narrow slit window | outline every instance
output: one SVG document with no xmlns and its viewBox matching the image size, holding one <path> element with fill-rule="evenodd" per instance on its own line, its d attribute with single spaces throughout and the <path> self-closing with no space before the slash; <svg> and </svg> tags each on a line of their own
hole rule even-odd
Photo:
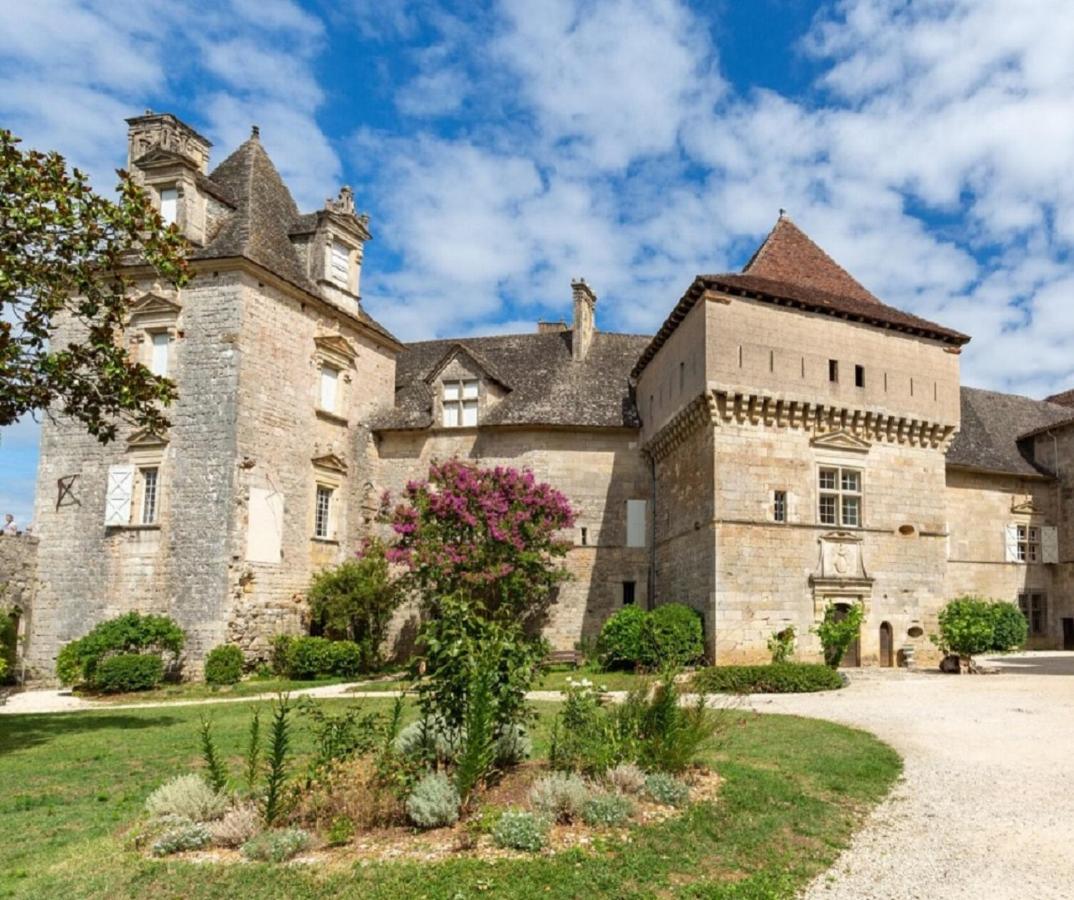
<svg viewBox="0 0 1074 900">
<path fill-rule="evenodd" d="M 863 365 L 855 365 L 855 386 L 859 388 L 865 388 L 865 370 Z"/>
<path fill-rule="evenodd" d="M 588 531 L 587 527 L 581 527 L 580 532 L 580 541 L 582 546 L 588 546 Z"/>
<path fill-rule="evenodd" d="M 773 521 L 782 523 L 787 521 L 787 496 L 785 491 L 778 490 L 773 493 Z"/>
<path fill-rule="evenodd" d="M 914 381 L 913 377 L 910 377 L 910 395 L 914 397 Z"/>
<path fill-rule="evenodd" d="M 738 345 L 738 365 L 740 369 L 743 365 L 743 349 L 742 345 Z"/>
<path fill-rule="evenodd" d="M 888 389 L 888 375 L 885 370 L 883 377 L 883 388 L 886 393 Z"/>
<path fill-rule="evenodd" d="M 829 381 L 836 384 L 839 380 L 838 370 L 839 366 L 837 360 L 829 359 L 828 365 Z"/>
<path fill-rule="evenodd" d="M 805 379 L 806 375 L 806 371 L 804 355 L 801 359 L 801 379 Z"/>
<path fill-rule="evenodd" d="M 680 395 L 684 390 L 685 382 L 685 363 L 680 360 L 679 367 L 679 391 Z"/>
</svg>

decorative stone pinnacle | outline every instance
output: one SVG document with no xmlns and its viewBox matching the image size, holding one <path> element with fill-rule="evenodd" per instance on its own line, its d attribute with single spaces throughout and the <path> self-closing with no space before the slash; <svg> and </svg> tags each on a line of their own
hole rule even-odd
<svg viewBox="0 0 1074 900">
<path fill-rule="evenodd" d="M 348 185 L 344 185 L 340 190 L 336 199 L 330 198 L 326 199 L 325 207 L 328 211 L 343 215 L 347 215 L 356 216 L 356 210 L 353 191 Z"/>
</svg>

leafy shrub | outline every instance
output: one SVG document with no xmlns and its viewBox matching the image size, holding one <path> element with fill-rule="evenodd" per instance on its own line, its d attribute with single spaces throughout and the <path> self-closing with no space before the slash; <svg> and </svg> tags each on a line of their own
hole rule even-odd
<svg viewBox="0 0 1074 900">
<path fill-rule="evenodd" d="M 771 663 L 776 664 L 788 662 L 795 652 L 796 644 L 796 632 L 793 624 L 788 626 L 770 637 L 767 643 L 767 647 L 771 654 Z"/>
<path fill-rule="evenodd" d="M 700 614 L 695 610 L 682 604 L 669 603 L 658 606 L 649 612 L 642 624 L 640 640 L 641 648 L 640 662 L 650 669 L 691 665 L 704 658 L 703 626 Z"/>
<path fill-rule="evenodd" d="M 553 722 L 549 755 L 550 765 L 556 770 L 598 775 L 633 755 L 625 744 L 614 714 L 603 706 L 601 697 L 589 679 L 576 680 L 568 677 L 564 692 L 564 703 Z"/>
<path fill-rule="evenodd" d="M 212 649 L 205 660 L 204 673 L 205 681 L 211 685 L 231 685 L 236 683 L 241 679 L 244 662 L 244 655 L 239 647 L 229 644 L 223 644 Z"/>
<path fill-rule="evenodd" d="M 209 828 L 214 844 L 224 847 L 240 847 L 260 833 L 262 825 L 260 813 L 255 804 L 245 803 L 231 808 L 218 820 L 210 824 Z"/>
<path fill-rule="evenodd" d="M 202 757 L 205 764 L 210 786 L 216 793 L 224 793 L 227 785 L 227 775 L 226 768 L 217 751 L 212 732 L 211 720 L 202 716 L 200 722 L 200 730 Z"/>
<path fill-rule="evenodd" d="M 1019 648 L 1024 645 L 1028 636 L 1028 623 L 1025 616 L 1014 603 L 996 601 L 991 604 L 993 620 L 993 637 L 992 644 L 990 649 L 995 652 L 1009 652 Z"/>
<path fill-rule="evenodd" d="M 150 654 L 178 656 L 185 642 L 184 632 L 170 617 L 132 612 L 99 624 L 83 637 L 64 646 L 57 657 L 57 675 L 63 684 L 91 683 L 98 664 L 107 657 L 118 654 Z"/>
<path fill-rule="evenodd" d="M 311 842 L 310 835 L 302 829 L 294 827 L 278 830 L 266 831 L 242 845 L 242 854 L 252 860 L 280 863 L 286 861 L 309 847 Z"/>
<path fill-rule="evenodd" d="M 505 767 L 516 765 L 528 758 L 532 752 L 532 742 L 524 726 L 518 723 L 514 723 L 502 728 L 496 740 L 495 749 L 495 761 L 498 766 Z"/>
<path fill-rule="evenodd" d="M 665 805 L 678 807 L 684 805 L 689 800 L 689 790 L 688 786 L 667 773 L 653 773 L 646 778 L 645 787 L 646 792 L 655 802 Z"/>
<path fill-rule="evenodd" d="M 334 662 L 331 641 L 323 637 L 300 637 L 292 639 L 287 654 L 287 676 L 297 679 L 311 679 L 323 674 L 330 674 Z"/>
<path fill-rule="evenodd" d="M 548 827 L 547 821 L 529 812 L 520 810 L 508 810 L 502 813 L 493 828 L 493 839 L 498 847 L 534 852 L 541 850 L 547 843 Z"/>
<path fill-rule="evenodd" d="M 940 637 L 933 636 L 934 641 L 944 653 L 954 653 L 964 658 L 970 658 L 974 655 L 989 652 L 993 648 L 995 617 L 991 605 L 980 597 L 966 596 L 949 602 L 940 612 L 938 617 L 940 630 Z"/>
<path fill-rule="evenodd" d="M 153 654 L 141 654 L 134 653 L 109 656 L 99 662 L 94 669 L 90 683 L 97 690 L 103 693 L 119 693 L 149 690 L 159 685 L 163 678 L 163 663 L 160 656 Z"/>
<path fill-rule="evenodd" d="M 370 671 L 375 668 L 374 659 L 375 653 L 368 642 L 357 643 L 347 640 L 340 640 L 331 642 L 329 649 L 329 662 L 330 668 L 327 674 L 343 677 L 354 677 Z"/>
<path fill-rule="evenodd" d="M 329 844 L 335 846 L 339 846 L 347 844 L 353 839 L 356 829 L 353 821 L 348 816 L 339 816 L 334 819 L 327 831 L 326 838 Z"/>
<path fill-rule="evenodd" d="M 351 641 L 332 641 L 323 637 L 277 635 L 273 643 L 273 667 L 277 673 L 295 679 L 311 679 L 321 676 L 337 675 L 344 677 L 352 677 L 368 670 L 369 650 Z"/>
<path fill-rule="evenodd" d="M 640 794 L 645 786 L 646 774 L 640 767 L 633 763 L 621 763 L 607 771 L 604 776 L 606 783 L 613 789 L 627 795 Z"/>
<path fill-rule="evenodd" d="M 169 829 L 152 844 L 151 851 L 154 856 L 164 856 L 179 852 L 199 849 L 209 844 L 212 840 L 212 834 L 209 828 L 200 823 L 188 822 Z"/>
<path fill-rule="evenodd" d="M 603 624 L 597 645 L 598 658 L 602 668 L 608 670 L 623 668 L 633 668 L 642 657 L 641 642 L 642 626 L 647 617 L 647 613 L 635 604 L 624 607 L 609 618 Z"/>
<path fill-rule="evenodd" d="M 265 824 L 270 826 L 274 824 L 283 811 L 283 793 L 287 778 L 287 769 L 291 750 L 290 743 L 290 724 L 289 717 L 291 709 L 284 694 L 274 703 L 272 721 L 270 727 L 270 739 L 268 757 L 268 766 L 262 811 Z"/>
<path fill-rule="evenodd" d="M 363 646 L 364 650 L 360 657 L 362 666 L 375 667 L 379 662 L 379 649 L 386 638 L 390 622 L 403 597 L 399 584 L 391 578 L 385 545 L 380 540 L 372 539 L 366 543 L 359 555 L 334 568 L 323 571 L 314 577 L 308 593 L 308 598 L 314 619 L 320 622 L 329 637 L 347 640 Z"/>
<path fill-rule="evenodd" d="M 433 716 L 422 718 L 401 729 L 393 742 L 393 749 L 403 757 L 414 759 L 449 761 L 453 760 L 460 742 L 459 731 L 450 729 L 441 717 Z"/>
<path fill-rule="evenodd" d="M 283 634 L 276 634 L 272 640 L 270 658 L 272 674 L 279 676 L 287 676 L 291 644 L 297 639 L 295 635 Z"/>
<path fill-rule="evenodd" d="M 497 677 L 496 658 L 492 653 L 481 653 L 476 660 L 468 691 L 462 741 L 456 761 L 455 784 L 464 808 L 468 803 L 472 793 L 490 774 L 496 759 L 497 724 L 495 718 L 495 701 L 494 690 Z"/>
<path fill-rule="evenodd" d="M 669 671 L 655 686 L 647 698 L 642 690 L 633 692 L 618 710 L 621 734 L 629 728 L 633 731 L 633 741 L 637 747 L 636 759 L 645 769 L 665 772 L 682 772 L 696 760 L 715 732 L 715 720 L 705 706 L 704 696 L 699 696 L 692 706 L 682 706 L 679 701 L 680 696 L 673 672 Z"/>
<path fill-rule="evenodd" d="M 307 697 L 299 699 L 298 707 L 310 721 L 314 740 L 315 751 L 311 761 L 311 769 L 315 771 L 331 762 L 345 759 L 370 752 L 382 744 L 384 725 L 382 716 L 378 712 L 364 713 L 361 703 L 352 703 L 339 713 L 328 713 L 323 706 Z"/>
<path fill-rule="evenodd" d="M 846 610 L 830 602 L 825 609 L 822 622 L 813 629 L 820 639 L 826 664 L 832 668 L 837 668 L 848 648 L 859 635 L 860 627 L 864 617 L 864 606 L 860 603 L 855 603 Z"/>
<path fill-rule="evenodd" d="M 419 781 L 406 802 L 406 812 L 412 822 L 422 828 L 442 827 L 454 824 L 459 819 L 460 796 L 454 784 L 443 773 L 430 773 Z"/>
<path fill-rule="evenodd" d="M 289 821 L 323 832 L 329 831 L 337 820 L 344 819 L 352 823 L 355 830 L 401 825 L 406 821 L 405 811 L 399 799 L 377 770 L 377 762 L 369 756 L 352 758 L 331 763 L 319 772 L 317 780 L 302 792 Z"/>
<path fill-rule="evenodd" d="M 577 819 L 581 815 L 583 806 L 591 794 L 591 790 L 584 780 L 575 774 L 556 772 L 537 779 L 532 786 L 529 793 L 529 801 L 535 811 L 550 821 L 568 823 Z"/>
<path fill-rule="evenodd" d="M 694 675 L 691 682 L 691 689 L 700 693 L 797 693 L 839 689 L 844 686 L 843 680 L 837 671 L 825 665 L 814 663 L 783 662 L 766 665 L 718 666 L 703 669 Z"/>
<path fill-rule="evenodd" d="M 216 792 L 197 774 L 189 774 L 175 777 L 151 793 L 146 801 L 145 807 L 150 816 L 157 818 L 168 816 L 178 816 L 194 822 L 212 821 L 220 818 L 227 812 L 227 799 Z"/>
<path fill-rule="evenodd" d="M 591 797 L 583 804 L 581 812 L 582 820 L 588 825 L 596 827 L 612 827 L 620 825 L 631 817 L 634 812 L 634 804 L 624 795 L 616 793 L 603 793 Z"/>
</svg>

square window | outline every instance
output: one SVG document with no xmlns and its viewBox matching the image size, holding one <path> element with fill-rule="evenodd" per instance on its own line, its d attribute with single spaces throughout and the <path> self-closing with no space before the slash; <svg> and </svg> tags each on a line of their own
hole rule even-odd
<svg viewBox="0 0 1074 900">
<path fill-rule="evenodd" d="M 841 470 L 842 478 L 842 491 L 860 492 L 860 473 L 855 470 Z"/>
<path fill-rule="evenodd" d="M 822 490 L 835 490 L 837 483 L 837 474 L 838 470 L 834 469 L 820 469 L 820 486 Z"/>
<path fill-rule="evenodd" d="M 862 474 L 861 470 L 823 467 L 818 472 L 819 495 L 818 502 L 818 520 L 820 524 L 855 528 L 863 526 Z"/>
</svg>

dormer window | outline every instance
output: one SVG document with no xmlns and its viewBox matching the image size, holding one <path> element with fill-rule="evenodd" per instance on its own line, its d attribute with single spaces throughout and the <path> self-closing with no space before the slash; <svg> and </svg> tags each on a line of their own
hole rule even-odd
<svg viewBox="0 0 1074 900">
<path fill-rule="evenodd" d="M 443 427 L 472 427 L 478 425 L 478 411 L 479 381 L 474 379 L 443 381 Z"/>
<path fill-rule="evenodd" d="M 350 279 L 350 248 L 338 241 L 333 241 L 331 246 L 329 278 L 342 288 L 348 288 Z"/>
<path fill-rule="evenodd" d="M 174 187 L 160 189 L 160 213 L 165 225 L 177 224 L 178 214 L 178 190 Z"/>
</svg>

